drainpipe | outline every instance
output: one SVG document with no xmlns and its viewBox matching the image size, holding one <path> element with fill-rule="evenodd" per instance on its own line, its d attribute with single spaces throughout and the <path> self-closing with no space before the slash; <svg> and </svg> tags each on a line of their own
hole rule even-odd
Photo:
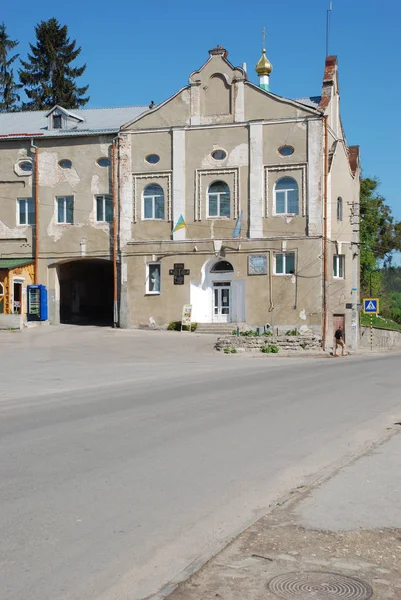
<svg viewBox="0 0 401 600">
<path fill-rule="evenodd" d="M 328 159 L 329 155 L 328 140 L 328 115 L 324 115 L 324 186 L 323 209 L 323 227 L 324 225 L 323 234 L 323 328 L 322 335 L 323 349 L 326 350 L 327 342 L 327 286 L 328 264 L 328 255 L 327 224 L 327 213 L 328 191 Z"/>
<path fill-rule="evenodd" d="M 113 214 L 113 328 L 117 327 L 118 323 L 118 290 L 117 267 L 117 222 L 118 218 L 117 211 L 117 167 L 116 163 L 117 157 L 117 141 L 120 137 L 118 136 L 112 140 L 112 192 Z"/>
<path fill-rule="evenodd" d="M 34 283 L 38 285 L 39 277 L 38 279 L 39 263 L 39 167 L 38 162 L 39 156 L 38 152 L 39 148 L 34 145 L 34 138 L 31 138 L 31 148 L 35 148 L 35 239 L 34 262 Z"/>
</svg>

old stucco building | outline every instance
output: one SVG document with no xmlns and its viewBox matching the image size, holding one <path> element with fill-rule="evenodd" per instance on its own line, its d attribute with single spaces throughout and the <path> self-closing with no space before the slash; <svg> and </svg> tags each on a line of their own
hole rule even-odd
<svg viewBox="0 0 401 600">
<path fill-rule="evenodd" d="M 246 323 L 252 326 L 267 324 L 283 329 L 314 329 L 331 343 L 333 327 L 344 320 L 347 342 L 356 346 L 359 258 L 357 205 L 359 201 L 359 147 L 347 147 L 341 121 L 336 57 L 327 57 L 321 96 L 292 100 L 268 91 L 271 66 L 264 52 L 257 66 L 259 85 L 251 83 L 244 68 L 233 68 L 223 47 L 211 49 L 207 63 L 190 75 L 189 84 L 159 106 L 118 109 L 66 111 L 57 106 L 49 113 L 0 115 L 0 261 L 35 258 L 34 198 L 39 211 L 36 281 L 48 286 L 51 323 L 94 317 L 118 322 L 122 327 L 153 323 L 161 325 L 181 318 L 183 305 L 192 304 L 192 320 L 201 323 Z M 20 201 L 32 198 L 30 205 Z M 11 295 L 7 305 L 13 307 Z"/>
</svg>

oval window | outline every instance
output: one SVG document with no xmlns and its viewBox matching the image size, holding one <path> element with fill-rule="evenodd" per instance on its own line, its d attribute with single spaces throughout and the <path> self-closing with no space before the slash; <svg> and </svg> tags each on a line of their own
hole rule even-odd
<svg viewBox="0 0 401 600">
<path fill-rule="evenodd" d="M 72 167 L 72 163 L 71 161 L 67 159 L 62 159 L 64 160 L 60 160 L 58 164 L 63 169 L 71 169 Z"/>
<path fill-rule="evenodd" d="M 151 154 L 147 156 L 146 156 L 145 160 L 150 164 L 155 164 L 159 162 L 160 160 L 160 159 L 159 155 L 155 154 Z"/>
<path fill-rule="evenodd" d="M 103 167 L 109 167 L 111 163 L 110 159 L 106 157 L 102 157 L 97 160 L 97 162 L 98 166 Z"/>
<path fill-rule="evenodd" d="M 24 162 L 20 162 L 19 165 L 18 165 L 21 170 L 27 172 L 31 172 L 32 170 L 32 162 L 28 161 L 22 161 Z"/>
<path fill-rule="evenodd" d="M 289 145 L 284 145 L 279 148 L 278 151 L 280 155 L 285 157 L 290 156 L 295 152 L 293 151 L 295 151 L 293 147 Z"/>
<path fill-rule="evenodd" d="M 215 160 L 223 160 L 227 157 L 227 153 L 223 150 L 222 149 L 218 149 L 218 150 L 213 151 L 211 155 Z"/>
</svg>

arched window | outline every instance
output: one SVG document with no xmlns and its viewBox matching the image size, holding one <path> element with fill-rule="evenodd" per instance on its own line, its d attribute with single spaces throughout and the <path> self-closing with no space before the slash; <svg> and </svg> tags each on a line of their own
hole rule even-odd
<svg viewBox="0 0 401 600">
<path fill-rule="evenodd" d="M 338 197 L 337 200 L 337 221 L 343 221 L 343 201 L 341 197 Z"/>
<path fill-rule="evenodd" d="M 208 217 L 230 217 L 230 190 L 228 185 L 222 181 L 216 181 L 209 186 L 208 193 Z"/>
<path fill-rule="evenodd" d="M 146 219 L 160 220 L 164 220 L 164 192 L 161 186 L 157 184 L 150 184 L 144 189 L 143 196 L 143 218 Z"/>
<path fill-rule="evenodd" d="M 222 273 L 233 272 L 234 270 L 232 265 L 230 262 L 222 260 L 213 265 L 212 269 L 211 267 L 211 272 L 216 273 Z"/>
<path fill-rule="evenodd" d="M 299 212 L 299 195 L 297 182 L 293 178 L 285 177 L 278 180 L 275 185 L 275 210 L 276 214 L 293 214 L 297 215 Z"/>
</svg>

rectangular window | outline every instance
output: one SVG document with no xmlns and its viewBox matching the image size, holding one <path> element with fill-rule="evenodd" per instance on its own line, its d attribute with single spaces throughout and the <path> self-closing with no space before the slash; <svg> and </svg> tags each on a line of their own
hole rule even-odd
<svg viewBox="0 0 401 600">
<path fill-rule="evenodd" d="M 223 217 L 230 218 L 230 189 L 226 182 L 220 181 L 216 181 L 210 185 L 207 194 L 207 213 L 208 217 L 215 217 L 219 218 Z"/>
<path fill-rule="evenodd" d="M 284 253 L 275 253 L 274 258 L 274 275 L 289 275 L 295 273 L 295 252 L 286 252 Z"/>
<path fill-rule="evenodd" d="M 342 279 L 344 278 L 345 256 L 343 255 L 334 255 L 333 258 L 333 277 Z"/>
<path fill-rule="evenodd" d="M 99 196 L 96 196 L 96 222 L 113 222 L 113 206 L 112 197 L 109 195 L 103 195 Z"/>
<path fill-rule="evenodd" d="M 63 197 L 57 197 L 57 222 L 61 224 L 73 224 L 74 200 L 74 196 L 67 196 Z"/>
<path fill-rule="evenodd" d="M 53 129 L 61 129 L 62 127 L 62 119 L 61 115 L 54 115 L 53 118 Z"/>
<path fill-rule="evenodd" d="M 146 294 L 160 294 L 161 288 L 160 279 L 161 281 L 161 267 L 160 263 L 148 263 L 146 269 L 147 267 L 146 282 Z"/>
<path fill-rule="evenodd" d="M 18 225 L 31 225 L 35 224 L 35 209 L 34 202 L 32 198 L 23 198 L 17 200 L 18 214 Z"/>
<path fill-rule="evenodd" d="M 341 222 L 342 220 L 343 222 L 343 201 L 341 197 L 340 196 L 337 200 L 337 220 Z"/>
</svg>

